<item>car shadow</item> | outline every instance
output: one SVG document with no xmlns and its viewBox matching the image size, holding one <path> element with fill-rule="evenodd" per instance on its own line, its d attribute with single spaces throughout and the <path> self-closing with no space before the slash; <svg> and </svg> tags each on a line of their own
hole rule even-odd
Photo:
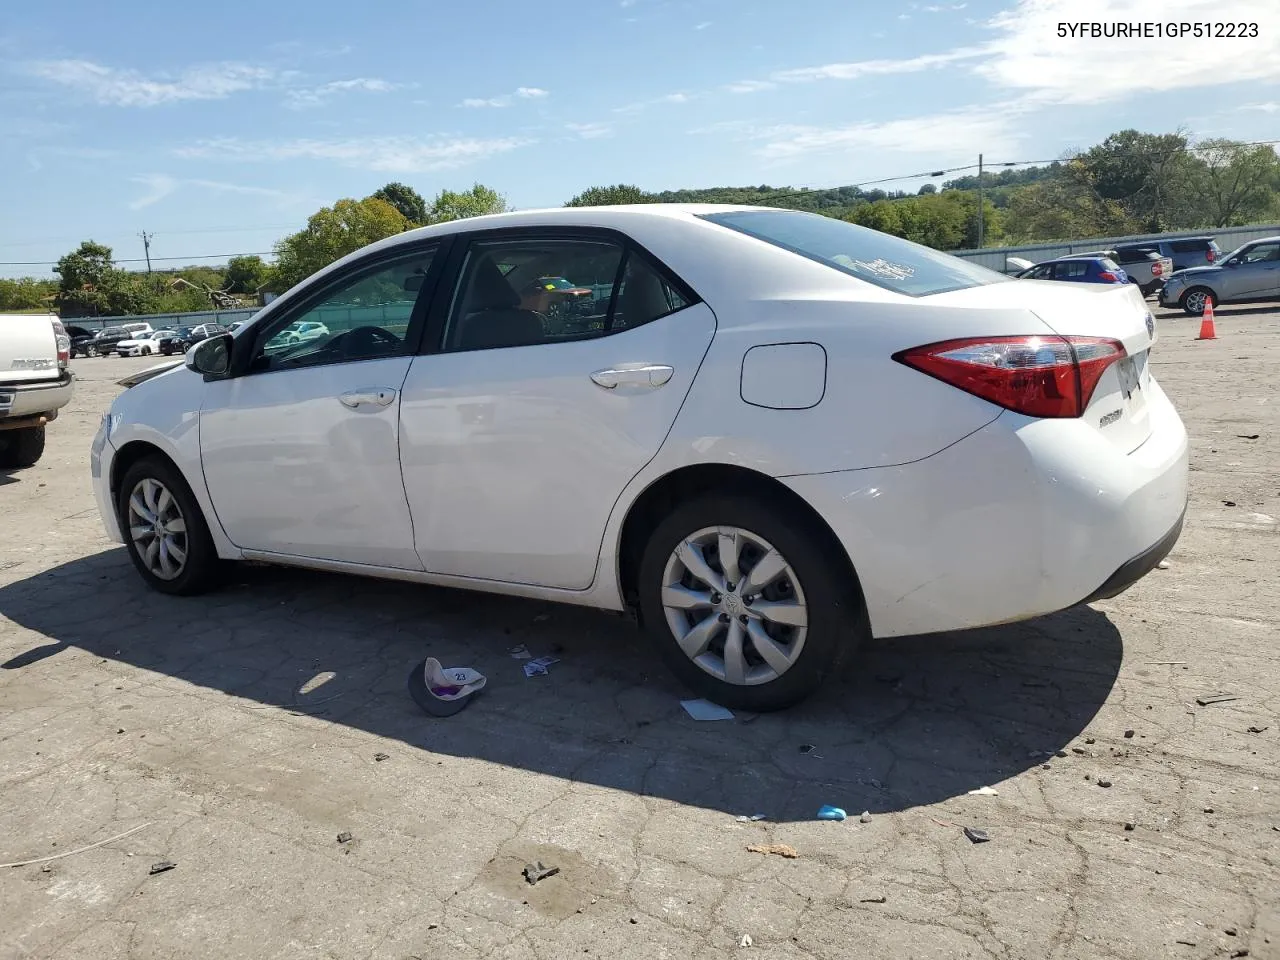
<svg viewBox="0 0 1280 960">
<path fill-rule="evenodd" d="M 119 547 L 0 588 L 0 614 L 42 635 L 40 643 L 0 666 L 14 671 L 71 647 L 242 698 L 376 734 L 415 747 L 740 815 L 762 812 L 774 820 L 810 820 L 822 803 L 877 813 L 934 803 L 1011 777 L 1051 758 L 1085 729 L 1109 694 L 1121 664 L 1122 638 L 1106 617 L 1087 606 L 1016 625 L 874 643 L 810 700 L 789 711 L 718 722 L 694 722 L 678 705 L 690 695 L 666 672 L 637 628 L 626 618 L 585 609 L 405 584 L 237 564 L 225 589 L 200 598 L 172 599 L 147 590 Z M 423 715 L 405 692 L 408 672 L 427 655 L 486 673 L 489 685 L 465 711 L 444 720 Z M 527 678 L 511 649 L 559 657 L 547 676 Z"/>
</svg>

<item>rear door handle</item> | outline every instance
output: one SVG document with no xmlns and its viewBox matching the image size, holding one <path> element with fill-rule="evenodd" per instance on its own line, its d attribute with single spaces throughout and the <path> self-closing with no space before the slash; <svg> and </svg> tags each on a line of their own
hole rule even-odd
<svg viewBox="0 0 1280 960">
<path fill-rule="evenodd" d="M 386 407 L 394 400 L 397 394 L 397 390 L 389 387 L 367 388 L 343 393 L 338 398 L 341 403 L 351 409 L 355 409 L 363 405 Z"/>
<path fill-rule="evenodd" d="M 604 389 L 612 390 L 622 387 L 629 387 L 645 389 L 652 389 L 665 385 L 674 374 L 674 368 L 668 365 L 639 363 L 621 365 L 615 368 L 609 368 L 596 371 L 590 375 L 593 382 Z"/>
</svg>

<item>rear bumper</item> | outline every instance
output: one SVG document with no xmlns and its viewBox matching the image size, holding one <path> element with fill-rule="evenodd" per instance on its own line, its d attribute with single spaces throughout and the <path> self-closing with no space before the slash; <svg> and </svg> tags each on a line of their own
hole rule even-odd
<svg viewBox="0 0 1280 960">
<path fill-rule="evenodd" d="M 73 392 L 73 377 L 68 373 L 53 381 L 0 383 L 0 419 L 21 418 L 44 414 L 52 419 L 58 410 L 70 402 Z"/>
<path fill-rule="evenodd" d="M 1126 454 L 1084 420 L 1032 420 L 1008 412 L 959 443 L 931 457 L 903 466 L 787 478 L 783 480 L 826 518 L 847 551 L 860 578 L 874 635 L 885 637 L 946 631 L 1024 620 L 1118 593 L 1156 565 L 1176 540 L 1187 502 L 1188 452 L 1186 432 L 1174 408 L 1152 378 L 1147 399 L 1153 432 L 1138 449 Z"/>
<path fill-rule="evenodd" d="M 1158 542 L 1131 559 L 1114 572 L 1100 588 L 1081 602 L 1085 604 L 1118 596 L 1156 567 L 1171 551 L 1179 538 L 1182 531 L 1185 518 L 1185 510 L 1172 529 Z"/>
</svg>

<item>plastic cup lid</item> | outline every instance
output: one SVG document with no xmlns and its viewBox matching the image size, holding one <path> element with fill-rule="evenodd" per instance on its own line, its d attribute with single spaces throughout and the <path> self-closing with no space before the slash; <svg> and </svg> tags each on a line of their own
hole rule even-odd
<svg viewBox="0 0 1280 960">
<path fill-rule="evenodd" d="M 428 657 L 411 671 L 408 683 L 409 691 L 413 699 L 427 713 L 437 716 L 450 716 L 464 709 L 474 694 L 478 693 L 486 684 L 488 678 L 471 668 L 459 667 L 443 667 L 437 659 Z"/>
</svg>

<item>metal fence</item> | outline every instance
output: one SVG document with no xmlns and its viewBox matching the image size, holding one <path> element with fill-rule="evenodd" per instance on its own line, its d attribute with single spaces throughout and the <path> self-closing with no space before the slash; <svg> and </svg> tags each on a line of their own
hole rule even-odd
<svg viewBox="0 0 1280 960">
<path fill-rule="evenodd" d="M 76 326 L 95 331 L 108 327 L 139 323 L 149 323 L 154 330 L 184 326 L 193 326 L 209 322 L 215 322 L 223 324 L 246 320 L 256 314 L 261 308 L 256 307 L 245 309 L 195 312 L 187 313 L 170 313 L 151 315 L 135 315 L 99 318 L 76 318 L 64 320 L 64 324 Z"/>
<path fill-rule="evenodd" d="M 1013 272 L 1006 262 L 1009 256 L 1019 257 L 1036 263 L 1075 253 L 1109 249 L 1120 243 L 1135 243 L 1208 236 L 1214 237 L 1222 251 L 1226 253 L 1247 242 L 1265 237 L 1280 235 L 1280 224 L 1263 224 L 1213 230 L 1183 231 L 1155 234 L 1051 242 L 1012 247 L 988 248 L 951 251 L 953 255 L 971 260 L 998 272 Z"/>
</svg>

